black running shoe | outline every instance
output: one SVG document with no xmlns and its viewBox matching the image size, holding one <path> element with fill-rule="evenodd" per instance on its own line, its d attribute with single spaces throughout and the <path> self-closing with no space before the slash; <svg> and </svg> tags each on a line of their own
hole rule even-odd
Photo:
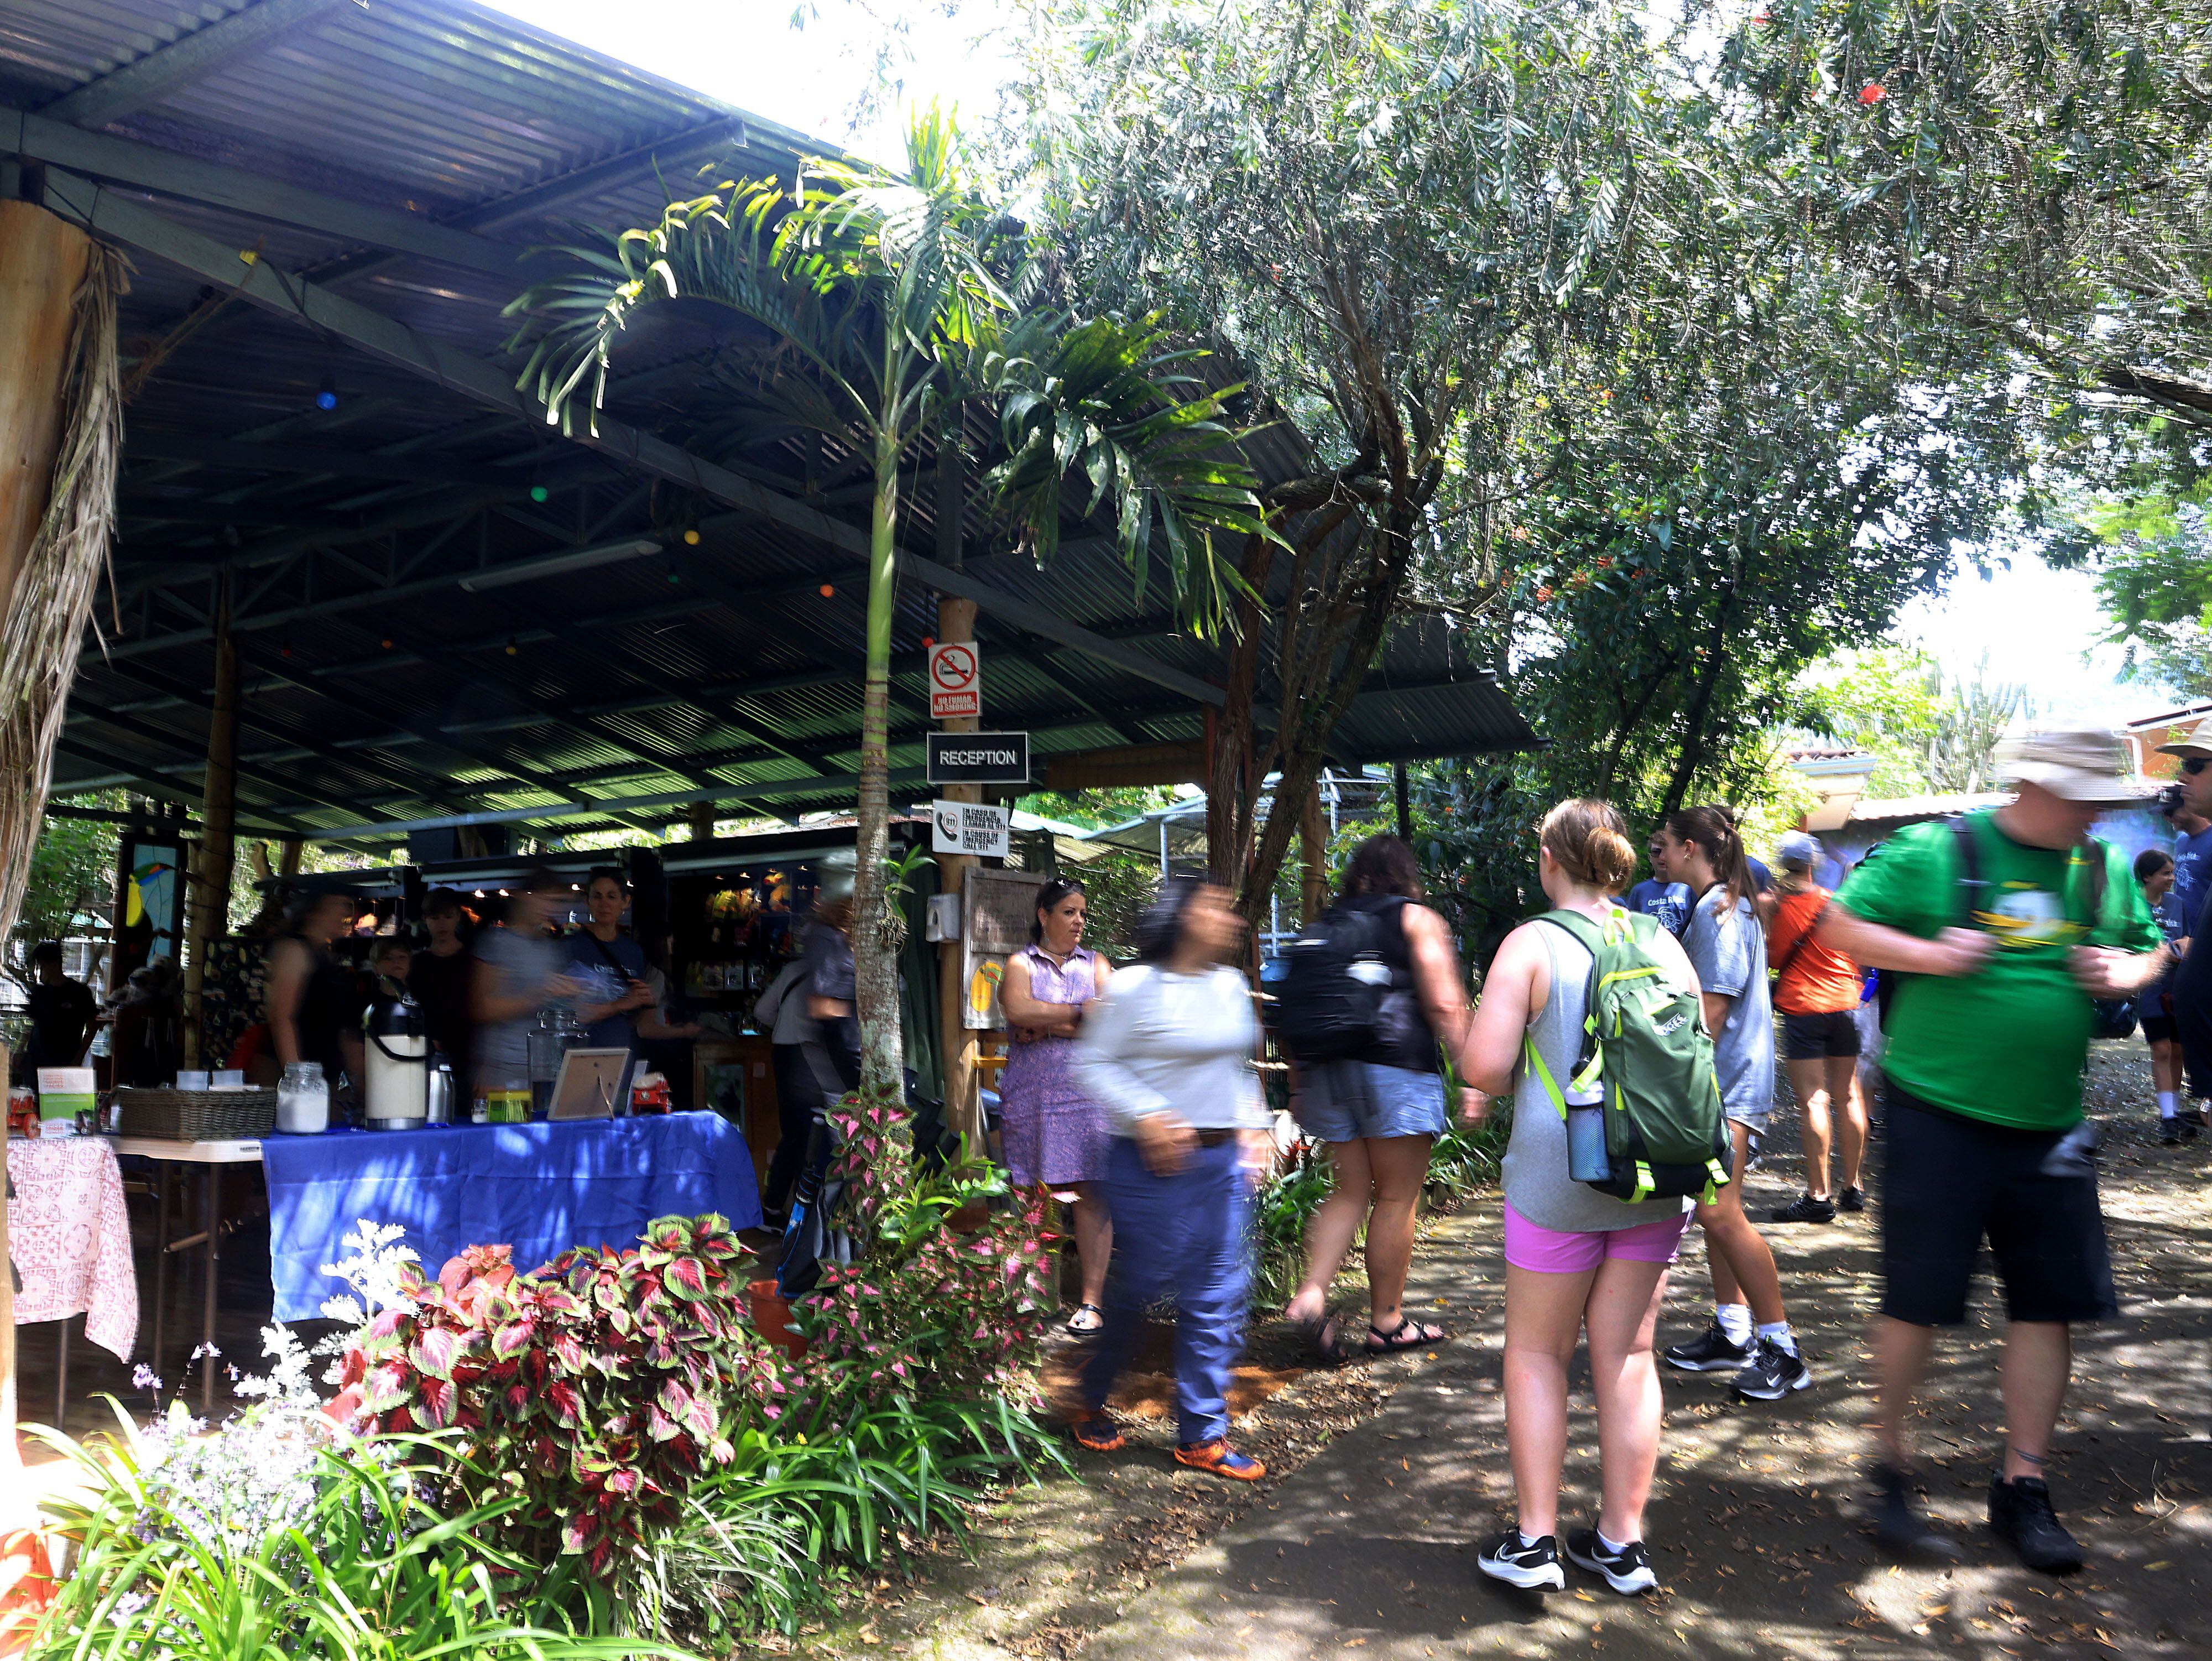
<svg viewBox="0 0 2212 1661">
<path fill-rule="evenodd" d="M 2160 1145 L 2165 1147 L 2178 1147 L 2183 1140 L 2179 1122 L 2176 1117 L 2164 1117 L 2160 1122 Z"/>
<path fill-rule="evenodd" d="M 1510 1528 L 1478 1556 L 1478 1567 L 1486 1575 L 1520 1589 L 1534 1591 L 1565 1590 L 1565 1575 L 1559 1562 L 1556 1536 L 1547 1536 L 1533 1542 L 1525 1540 L 1516 1528 Z"/>
<path fill-rule="evenodd" d="M 2000 1477 L 1991 1480 L 1989 1499 L 1990 1529 L 2014 1549 L 2026 1567 L 2045 1573 L 2061 1576 L 2078 1571 L 2085 1562 L 2082 1549 L 2057 1517 L 2045 1481 L 2027 1476 L 2008 1482 Z"/>
<path fill-rule="evenodd" d="M 1856 1184 L 1844 1189 L 1838 1196 L 1837 1206 L 1839 1211 L 1850 1214 L 1861 1214 L 1866 1210 L 1866 1198 L 1863 1189 Z"/>
<path fill-rule="evenodd" d="M 1802 1194 L 1788 1206 L 1775 1209 L 1770 1213 L 1771 1220 L 1779 1223 L 1829 1224 L 1833 1221 L 1837 1213 L 1836 1204 L 1832 1201 L 1816 1198 L 1808 1192 Z"/>
<path fill-rule="evenodd" d="M 2181 1116 L 2179 1121 L 2182 1135 L 2185 1141 L 2197 1140 L 2203 1129 L 2203 1117 L 2200 1115 Z"/>
<path fill-rule="evenodd" d="M 1662 1353 L 1665 1362 L 1677 1369 L 1697 1372 L 1739 1372 L 1753 1360 L 1755 1346 L 1752 1343 L 1735 1344 L 1716 1320 L 1698 1339 L 1669 1348 Z"/>
<path fill-rule="evenodd" d="M 1571 1532 L 1565 1541 L 1565 1555 L 1576 1566 L 1603 1576 L 1613 1591 L 1626 1596 L 1638 1595 L 1656 1587 L 1657 1581 L 1643 1541 L 1633 1542 L 1616 1551 L 1608 1550 L 1596 1530 L 1586 1528 Z"/>
<path fill-rule="evenodd" d="M 1771 1339 L 1757 1339 L 1753 1357 L 1732 1381 L 1734 1392 L 1753 1400 L 1777 1401 L 1790 1392 L 1807 1388 L 1812 1381 L 1809 1369 L 1801 1358 Z"/>
<path fill-rule="evenodd" d="M 1870 1517 L 1878 1541 L 1895 1556 L 1926 1561 L 1958 1562 L 1966 1555 L 1959 1544 L 1935 1529 L 1919 1507 L 1910 1475 L 1884 1463 L 1875 1468 L 1876 1498 Z"/>
</svg>

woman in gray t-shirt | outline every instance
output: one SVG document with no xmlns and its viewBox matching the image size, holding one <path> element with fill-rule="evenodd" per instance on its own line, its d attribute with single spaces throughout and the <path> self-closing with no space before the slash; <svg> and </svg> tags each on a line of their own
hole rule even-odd
<svg viewBox="0 0 2212 1661">
<path fill-rule="evenodd" d="M 1504 1162 L 1506 1275 L 1504 1370 L 1508 1440 L 1516 1485 L 1517 1524 L 1481 1553 L 1478 1565 L 1488 1576 L 1522 1588 L 1563 1587 L 1556 1516 L 1567 1417 L 1567 1371 L 1579 1336 L 1586 1329 L 1603 1447 L 1601 1504 L 1595 1525 L 1569 1534 L 1565 1555 L 1626 1594 L 1656 1585 L 1643 1539 L 1643 1515 L 1656 1463 L 1662 1402 L 1652 1345 L 1663 1284 L 1686 1227 L 1680 1198 L 1624 1202 L 1569 1178 L 1565 1127 L 1522 1056 L 1533 1049 L 1555 1079 L 1571 1074 L 1583 1024 L 1591 956 L 1561 925 L 1540 920 L 1523 924 L 1504 941 L 1486 977 L 1468 1042 L 1469 1083 L 1486 1094 L 1516 1093 L 1512 1135 Z M 1563 801 L 1545 818 L 1539 853 L 1539 877 L 1553 905 L 1601 922 L 1620 915 L 1615 897 L 1633 873 L 1636 856 L 1620 813 L 1602 800 Z M 1686 989 L 1696 985 L 1689 964 L 1671 934 L 1656 928 L 1650 949 Z"/>
<path fill-rule="evenodd" d="M 1674 813 L 1662 831 L 1670 867 L 1698 897 L 1683 943 L 1701 983 L 1706 1025 L 1714 1037 L 1716 1075 L 1733 1139 L 1730 1181 L 1712 1202 L 1698 1206 L 1695 1219 L 1704 1231 L 1716 1299 L 1714 1320 L 1703 1335 L 1665 1351 L 1667 1363 L 1682 1371 L 1729 1373 L 1735 1393 L 1753 1400 L 1774 1401 L 1812 1381 L 1789 1326 L 1772 1251 L 1744 1212 L 1743 1180 L 1752 1135 L 1765 1126 L 1775 1081 L 1774 1037 L 1763 929 L 1757 916 L 1753 876 L 1732 818 L 1716 807 L 1700 806 Z"/>
</svg>

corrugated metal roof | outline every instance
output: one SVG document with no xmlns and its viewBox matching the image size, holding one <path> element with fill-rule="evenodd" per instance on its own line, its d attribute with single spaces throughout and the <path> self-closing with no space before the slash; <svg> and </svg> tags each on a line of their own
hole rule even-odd
<svg viewBox="0 0 2212 1661">
<path fill-rule="evenodd" d="M 250 822 L 330 826 L 485 807 L 819 778 L 820 791 L 787 807 L 848 802 L 857 749 L 863 574 L 854 557 L 780 523 L 701 507 L 555 435 L 209 286 L 207 277 L 141 251 L 124 321 L 133 362 L 155 361 L 131 409 L 117 548 L 118 610 L 103 625 L 112 654 L 86 654 L 55 788 L 125 782 L 192 794 L 206 737 L 216 567 L 228 568 L 246 685 L 242 807 Z M 564 223 L 644 223 L 706 163 L 757 175 L 830 147 L 462 0 L 0 0 L 0 104 L 34 113 L 67 95 L 88 109 L 84 129 L 247 179 L 316 192 L 327 208 L 306 228 L 264 193 L 224 195 L 131 155 L 94 173 L 167 221 L 485 361 L 504 361 L 505 306 L 526 280 L 387 249 L 346 212 L 372 207 L 520 249 L 562 236 Z M 986 609 L 980 625 L 992 724 L 1030 727 L 1038 756 L 1197 739 L 1203 725 L 1194 703 L 1115 664 L 1016 629 Z M 1341 736 L 1346 759 L 1525 746 L 1531 737 L 1504 697 L 1424 624 L 1396 630 Z M 975 577 L 1200 680 L 1220 674 L 1219 647 L 1176 632 L 1158 581 L 1142 599 L 1108 543 L 1078 528 L 1048 569 L 996 552 L 981 509 L 970 508 L 961 538 Z M 671 317 L 627 342 L 610 408 L 649 429 L 685 429 L 717 343 L 696 325 Z M 862 471 L 837 445 L 786 439 L 738 461 L 851 525 L 866 523 Z M 897 597 L 892 767 L 919 769 L 925 720 L 920 649 L 936 628 L 935 595 L 909 581 Z M 663 553 L 474 593 L 458 581 L 483 566 L 643 534 Z M 1308 468 L 1295 432 L 1273 429 L 1245 445 L 1266 476 Z M 921 488 L 904 504 L 907 546 L 935 550 L 935 495 Z M 208 49 L 258 25 L 295 19 L 227 58 Z M 143 95 L 102 115 L 98 100 L 127 81 Z"/>
</svg>

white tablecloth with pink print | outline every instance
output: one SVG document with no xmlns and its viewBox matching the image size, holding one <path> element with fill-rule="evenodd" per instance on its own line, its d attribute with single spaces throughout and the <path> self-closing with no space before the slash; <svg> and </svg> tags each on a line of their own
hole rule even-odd
<svg viewBox="0 0 2212 1661">
<path fill-rule="evenodd" d="M 113 1150 L 103 1138 L 9 1139 L 7 1165 L 15 1189 L 8 1213 L 9 1251 L 21 1280 L 15 1298 L 17 1324 L 52 1322 L 82 1312 L 86 1337 L 125 1360 L 131 1359 L 138 1323 L 138 1300 L 121 1176 Z"/>
</svg>

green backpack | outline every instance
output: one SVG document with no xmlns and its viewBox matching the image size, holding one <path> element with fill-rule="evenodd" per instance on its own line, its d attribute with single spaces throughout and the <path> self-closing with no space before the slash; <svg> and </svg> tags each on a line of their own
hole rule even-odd
<svg viewBox="0 0 2212 1661">
<path fill-rule="evenodd" d="M 1716 1074 L 1714 1047 L 1696 990 L 1681 983 L 1650 948 L 1662 924 L 1651 916 L 1615 909 L 1601 926 L 1584 915 L 1560 909 L 1538 918 L 1567 932 L 1593 954 L 1582 1044 L 1565 1091 L 1554 1080 L 1532 1042 L 1523 1041 L 1528 1065 L 1565 1121 L 1569 1109 L 1568 1094 L 1601 1104 L 1609 1176 L 1582 1178 L 1600 1191 L 1625 1201 L 1693 1196 L 1710 1202 L 1729 1181 L 1731 1146 Z"/>
</svg>

